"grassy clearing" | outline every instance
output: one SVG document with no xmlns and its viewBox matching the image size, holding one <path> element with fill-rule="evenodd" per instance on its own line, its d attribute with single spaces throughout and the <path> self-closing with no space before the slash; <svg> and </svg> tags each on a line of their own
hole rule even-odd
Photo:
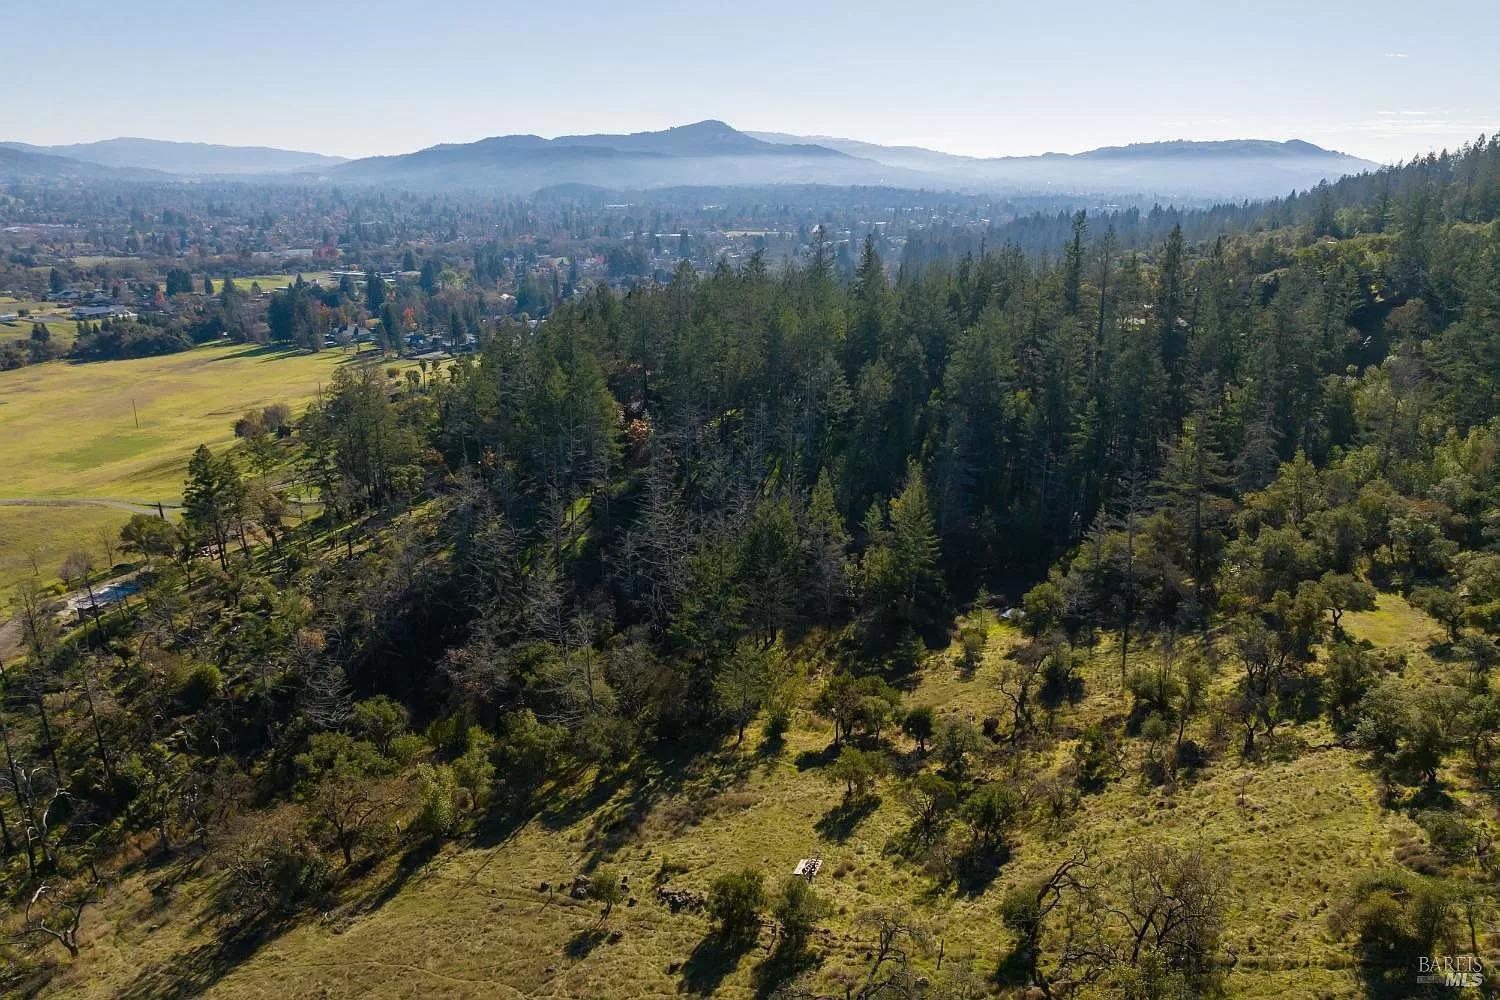
<svg viewBox="0 0 1500 1000">
<path fill-rule="evenodd" d="M 76 337 L 77 323 L 71 319 L 71 311 L 54 303 L 20 300 L 0 295 L 0 314 L 19 313 L 24 309 L 27 313 L 12 321 L 0 322 L 0 343 L 29 339 L 33 323 L 40 322 L 46 325 L 55 343 L 70 346 Z"/>
<path fill-rule="evenodd" d="M 130 516 L 129 512 L 105 507 L 89 506 L 52 507 L 0 505 L 0 608 L 3 608 L 15 585 L 36 575 L 46 586 L 55 582 L 61 559 L 73 551 L 87 551 L 102 566 L 105 558 L 100 533 L 107 531 L 114 537 Z M 116 543 L 116 558 L 120 558 Z"/>
<path fill-rule="evenodd" d="M 279 401 L 298 407 L 305 404 L 340 364 L 354 363 L 352 356 L 341 351 L 307 354 L 249 346 L 215 345 L 165 357 L 84 364 L 52 363 L 0 374 L 0 430 L 14 471 L 3 490 L 11 497 L 106 497 L 148 503 L 173 501 L 179 496 L 187 457 L 200 442 L 219 447 L 232 442 L 232 421 L 247 409 Z"/>
<path fill-rule="evenodd" d="M 54 362 L 0 373 L 0 441 L 4 441 L 8 473 L 0 499 L 103 498 L 146 504 L 179 502 L 188 456 L 200 442 L 217 449 L 233 443 L 232 421 L 250 408 L 283 401 L 300 411 L 340 364 L 363 363 L 341 350 L 312 355 L 250 346 L 215 345 L 165 357 L 84 364 Z M 81 547 L 102 554 L 97 535 L 100 526 L 124 524 L 129 512 L 96 507 L 0 507 L 0 597 L 31 572 L 33 556 L 47 579 L 70 550 Z"/>
<path fill-rule="evenodd" d="M 258 284 L 264 293 L 290 286 L 298 276 L 297 272 L 283 274 L 265 274 L 246 277 L 235 277 L 233 280 L 237 288 L 248 292 L 252 285 Z M 307 282 L 319 281 L 326 284 L 331 278 L 328 271 L 311 271 L 301 272 L 301 277 Z M 221 287 L 223 279 L 216 279 L 215 288 Z"/>
<path fill-rule="evenodd" d="M 1444 628 L 1426 613 L 1414 607 L 1397 593 L 1379 593 L 1374 610 L 1348 613 L 1343 617 L 1343 627 L 1356 639 L 1369 641 L 1376 646 L 1410 652 L 1423 650 L 1433 643 L 1442 641 L 1445 636 Z"/>
</svg>

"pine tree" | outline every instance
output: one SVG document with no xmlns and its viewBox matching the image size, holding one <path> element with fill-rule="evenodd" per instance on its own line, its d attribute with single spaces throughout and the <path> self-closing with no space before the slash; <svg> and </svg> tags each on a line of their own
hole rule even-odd
<svg viewBox="0 0 1500 1000">
<path fill-rule="evenodd" d="M 1083 271 L 1085 242 L 1087 234 L 1087 216 L 1085 211 L 1079 210 L 1073 218 L 1073 234 L 1072 239 L 1065 248 L 1063 269 L 1064 279 L 1064 302 L 1066 313 L 1070 316 L 1076 315 L 1079 309 L 1082 272 Z"/>
<path fill-rule="evenodd" d="M 367 269 L 365 278 L 366 284 L 366 306 L 371 315 L 378 315 L 387 298 L 387 292 L 384 280 L 373 265 Z"/>
<path fill-rule="evenodd" d="M 1168 377 L 1169 400 L 1181 398 L 1189 335 L 1186 322 L 1182 316 L 1184 301 L 1184 241 L 1180 225 L 1174 225 L 1162 251 L 1155 308 L 1159 329 L 1161 361 Z M 1174 413 L 1180 413 L 1181 406 L 1172 406 Z"/>
<path fill-rule="evenodd" d="M 1194 582 L 1195 601 L 1200 611 L 1204 608 L 1205 590 L 1214 572 L 1209 560 L 1220 543 L 1219 530 L 1227 519 L 1230 502 L 1224 497 L 1231 480 L 1227 463 L 1215 439 L 1212 408 L 1213 382 L 1207 381 L 1194 398 L 1192 414 L 1183 424 L 1181 433 L 1170 449 L 1160 479 L 1160 488 L 1177 524 L 1186 526 L 1189 536 L 1190 561 Z"/>
<path fill-rule="evenodd" d="M 227 547 L 231 530 L 244 515 L 245 490 L 229 454 L 216 459 L 206 445 L 200 445 L 189 460 L 187 481 L 184 490 L 184 517 L 188 524 L 208 538 L 215 548 L 221 568 L 227 569 Z"/>
<path fill-rule="evenodd" d="M 862 565 L 862 584 L 865 607 L 877 618 L 895 626 L 923 628 L 936 621 L 946 594 L 939 567 L 940 543 L 936 533 L 924 478 L 919 467 L 913 462 L 908 468 L 902 491 L 889 503 L 887 512 L 882 513 L 878 505 L 873 505 L 866 519 L 865 530 L 870 539 Z"/>
<path fill-rule="evenodd" d="M 827 624 L 831 623 L 848 597 L 849 586 L 848 548 L 850 539 L 843 518 L 838 509 L 830 476 L 825 468 L 820 473 L 809 499 L 802 536 L 805 576 L 801 591 L 809 597 L 807 613 Z"/>
</svg>

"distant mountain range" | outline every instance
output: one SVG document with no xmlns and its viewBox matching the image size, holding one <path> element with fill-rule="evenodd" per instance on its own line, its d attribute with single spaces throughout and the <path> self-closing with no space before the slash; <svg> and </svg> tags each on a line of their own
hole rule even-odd
<svg viewBox="0 0 1500 1000">
<path fill-rule="evenodd" d="M 333 166 L 345 162 L 344 158 L 265 147 L 246 147 L 122 137 L 94 142 L 44 147 L 12 142 L 0 143 L 3 147 L 30 153 L 58 156 L 107 167 L 150 170 L 179 175 L 246 175 L 307 170 Z"/>
<path fill-rule="evenodd" d="M 663 131 L 615 135 L 565 136 L 550 140 L 531 135 L 494 137 L 467 144 L 446 144 L 409 154 L 356 160 L 325 171 L 328 178 L 416 188 L 483 188 L 519 193 L 562 184 L 583 184 L 624 190 L 667 186 L 799 183 L 888 186 L 1002 193 L 1139 193 L 1198 198 L 1234 198 L 1282 194 L 1379 165 L 1300 141 L 1165 142 L 1101 148 L 1084 153 L 992 158 L 965 157 L 914 147 L 892 147 L 833 137 L 741 132 L 712 119 Z"/>
<path fill-rule="evenodd" d="M 765 142 L 716 121 L 705 121 L 660 131 L 613 135 L 576 135 L 547 139 L 532 135 L 499 136 L 465 144 L 445 144 L 403 155 L 376 157 L 353 161 L 324 172 L 329 179 L 410 187 L 456 189 L 482 188 L 520 194 L 560 184 L 579 184 L 618 189 L 634 189 L 670 186 L 800 183 L 857 184 L 904 184 L 917 179 L 907 174 L 815 144 Z"/>
<path fill-rule="evenodd" d="M 350 160 L 307 152 L 122 138 L 67 146 L 43 147 L 0 142 L 0 176 L 155 178 L 189 175 L 379 185 L 418 190 L 484 190 L 517 195 L 566 184 L 629 191 L 664 187 L 798 184 L 863 185 L 1002 194 L 1137 194 L 1200 199 L 1262 197 L 1310 187 L 1323 180 L 1377 168 L 1378 164 L 1301 141 L 1160 142 L 1101 148 L 1082 153 L 986 158 L 962 156 L 911 146 L 888 146 L 842 138 L 739 131 L 721 121 L 709 120 L 659 131 L 564 136 L 506 135 L 460 144 L 442 144 L 410 153 Z"/>
<path fill-rule="evenodd" d="M 67 157 L 34 151 L 41 148 L 22 144 L 0 143 L 0 178 L 96 179 L 138 180 L 167 179 L 167 175 L 154 171 L 131 168 L 114 168 Z"/>
<path fill-rule="evenodd" d="M 1169 141 L 1105 147 L 1075 154 L 1048 153 L 1032 156 L 982 158 L 955 155 L 913 146 L 887 146 L 841 138 L 753 132 L 752 136 L 769 142 L 793 144 L 812 143 L 903 169 L 940 176 L 967 190 L 1071 191 L 1180 194 L 1209 198 L 1277 195 L 1314 186 L 1320 181 L 1379 168 L 1379 164 L 1299 140 Z"/>
</svg>

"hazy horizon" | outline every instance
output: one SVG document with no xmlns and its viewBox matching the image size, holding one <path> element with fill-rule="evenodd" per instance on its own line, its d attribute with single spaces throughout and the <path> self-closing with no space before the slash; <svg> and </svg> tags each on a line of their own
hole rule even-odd
<svg viewBox="0 0 1500 1000">
<path fill-rule="evenodd" d="M 562 18 L 530 19 L 530 8 L 457 0 L 421 23 L 422 50 L 410 49 L 409 8 L 382 0 L 331 17 L 282 0 L 227 11 L 159 0 L 124 8 L 94 0 L 66 0 L 7 14 L 13 38 L 31 40 L 10 52 L 9 94 L 0 107 L 0 139 L 48 146 L 127 136 L 290 149 L 356 158 L 515 133 L 545 135 L 656 130 L 713 117 L 742 130 L 821 135 L 977 156 L 1031 155 L 1164 140 L 1299 139 L 1368 159 L 1392 162 L 1455 146 L 1500 127 L 1500 76 L 1491 57 L 1500 34 L 1486 5 L 1470 0 L 1447 3 L 1441 22 L 1465 21 L 1474 28 L 1457 34 L 1432 24 L 1405 25 L 1397 38 L 1347 37 L 1351 25 L 1405 23 L 1407 9 L 1392 2 L 1202 7 L 1172 1 L 1145 13 L 1089 1 L 1070 9 L 1066 18 L 1026 5 L 836 3 L 814 10 L 776 0 L 753 10 L 690 12 L 663 1 L 633 5 L 629 12 L 591 0 L 580 0 Z M 160 54 L 151 73 L 120 61 L 121 53 Z M 89 26 L 75 38 L 57 33 L 59 22 Z"/>
</svg>

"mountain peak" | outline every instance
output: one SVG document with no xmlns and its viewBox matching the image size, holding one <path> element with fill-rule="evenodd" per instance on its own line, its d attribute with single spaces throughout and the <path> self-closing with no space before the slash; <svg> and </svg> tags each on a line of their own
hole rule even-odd
<svg viewBox="0 0 1500 1000">
<path fill-rule="evenodd" d="M 724 133 L 742 134 L 722 120 L 714 119 L 706 119 L 699 121 L 669 128 L 666 132 L 682 132 L 693 131 L 703 133 Z"/>
</svg>

